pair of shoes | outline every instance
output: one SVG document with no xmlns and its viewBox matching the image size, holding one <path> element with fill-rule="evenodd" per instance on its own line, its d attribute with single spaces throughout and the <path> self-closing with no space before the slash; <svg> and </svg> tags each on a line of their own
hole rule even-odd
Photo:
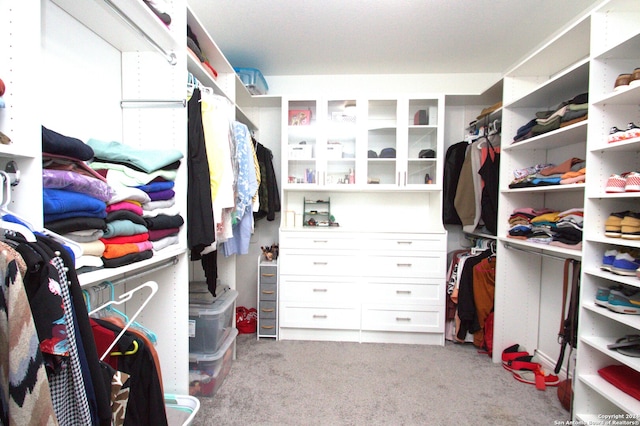
<svg viewBox="0 0 640 426">
<path fill-rule="evenodd" d="M 510 362 L 521 357 L 530 356 L 530 355 L 525 348 L 518 344 L 515 344 L 503 350 L 502 355 L 502 363 L 504 368 L 510 371 L 510 368 L 508 368 L 509 362 Z"/>
<path fill-rule="evenodd" d="M 616 212 L 612 212 L 605 221 L 605 231 L 604 235 L 611 238 L 621 238 L 621 223 L 625 216 L 626 216 L 633 212 L 627 210 L 627 211 Z"/>
<path fill-rule="evenodd" d="M 619 275 L 633 276 L 639 273 L 637 264 L 640 262 L 640 252 L 635 249 L 624 249 L 620 251 L 616 249 L 611 249 L 604 252 L 600 269 L 603 270 L 616 273 Z"/>
<path fill-rule="evenodd" d="M 609 131 L 607 138 L 608 143 L 623 141 L 640 137 L 640 127 L 633 122 L 629 122 L 625 130 L 622 130 L 616 126 L 611 127 Z"/>
<path fill-rule="evenodd" d="M 612 174 L 607 180 L 605 188 L 605 192 L 608 193 L 636 192 L 640 192 L 640 173 L 634 171 L 632 172 L 625 172 L 620 175 L 616 174 Z"/>
<path fill-rule="evenodd" d="M 615 274 L 625 276 L 635 276 L 637 271 L 640 266 L 640 257 L 637 252 L 620 252 L 615 255 L 613 262 L 610 264 L 609 271 Z M 603 266 L 605 261 L 603 256 Z M 610 253 L 608 257 L 610 258 Z"/>
<path fill-rule="evenodd" d="M 620 223 L 621 227 L 621 238 L 624 239 L 636 240 L 640 240 L 640 213 L 631 212 L 624 216 Z"/>
<path fill-rule="evenodd" d="M 624 355 L 632 357 L 640 357 L 640 335 L 636 334 L 626 335 L 624 337 L 617 339 L 615 343 L 607 345 L 607 348 L 610 349 L 615 350 Z"/>
<path fill-rule="evenodd" d="M 633 78 L 633 75 L 629 73 L 621 73 L 623 74 L 619 74 L 615 81 L 614 86 L 614 91 L 617 91 L 628 87 L 630 83 Z"/>
<path fill-rule="evenodd" d="M 502 360 L 503 366 L 506 370 L 510 371 L 515 379 L 521 382 L 535 385 L 538 390 L 545 390 L 547 386 L 557 386 L 560 382 L 558 376 L 545 374 L 541 364 L 535 354 L 531 355 L 520 344 L 515 344 L 505 349 L 502 353 Z"/>
<path fill-rule="evenodd" d="M 612 212 L 605 221 L 605 230 L 604 235 L 611 238 L 618 238 L 634 240 L 640 240 L 640 213 L 636 213 L 631 211 L 625 211 L 621 212 Z"/>
<path fill-rule="evenodd" d="M 602 287 L 597 289 L 594 304 L 605 307 L 614 312 L 635 315 L 640 315 L 640 291 L 620 286 L 617 286 L 612 288 Z"/>
<path fill-rule="evenodd" d="M 614 91 L 620 90 L 626 88 L 630 86 L 632 87 L 636 86 L 640 84 L 640 68 L 635 68 L 632 73 L 625 73 L 619 74 L 615 81 L 614 86 Z"/>
<path fill-rule="evenodd" d="M 619 290 L 611 290 L 609 295 L 607 308 L 615 312 L 636 315 L 640 314 L 640 291 L 633 289 L 621 289 Z"/>
</svg>

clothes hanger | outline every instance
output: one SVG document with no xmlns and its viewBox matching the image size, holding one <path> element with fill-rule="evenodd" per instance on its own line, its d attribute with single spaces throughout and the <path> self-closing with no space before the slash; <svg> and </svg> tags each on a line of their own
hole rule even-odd
<svg viewBox="0 0 640 426">
<path fill-rule="evenodd" d="M 32 227 L 27 222 L 20 218 L 15 213 L 8 211 L 8 206 L 10 202 L 11 185 L 10 178 L 7 172 L 0 170 L 0 176 L 3 180 L 2 193 L 2 202 L 0 205 L 0 229 L 17 233 L 21 235 L 29 242 L 36 242 L 37 240 Z"/>
<path fill-rule="evenodd" d="M 111 351 L 124 334 L 153 297 L 158 290 L 158 284 L 154 281 L 148 281 L 130 291 L 126 292 L 119 296 L 118 300 L 111 300 L 95 309 L 88 314 L 91 315 L 102 309 L 112 305 L 118 305 L 127 302 L 132 298 L 134 294 L 144 288 L 149 288 L 151 292 L 135 313 L 131 317 L 114 340 L 105 351 L 100 360 L 102 361 Z"/>
<path fill-rule="evenodd" d="M 61 244 L 68 247 L 72 251 L 74 255 L 74 259 L 82 256 L 84 252 L 83 248 L 76 242 L 54 232 L 48 229 L 44 228 L 41 233 L 46 236 L 47 236 Z"/>
</svg>

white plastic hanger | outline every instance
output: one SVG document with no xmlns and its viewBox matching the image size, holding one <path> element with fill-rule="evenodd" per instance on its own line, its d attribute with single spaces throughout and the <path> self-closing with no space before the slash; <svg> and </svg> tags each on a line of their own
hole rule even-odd
<svg viewBox="0 0 640 426">
<path fill-rule="evenodd" d="M 98 311 L 108 306 L 116 304 L 118 305 L 127 302 L 132 298 L 133 294 L 144 288 L 148 288 L 152 291 L 136 312 L 130 317 L 128 321 L 101 357 L 100 360 L 102 360 L 106 357 L 135 320 L 152 298 L 158 290 L 158 284 L 154 281 L 149 281 L 119 296 L 118 300 L 111 300 L 88 313 L 90 315 L 94 314 Z"/>
<path fill-rule="evenodd" d="M 2 202 L 0 205 L 0 218 L 5 215 L 11 215 L 15 217 L 23 223 L 19 223 L 3 220 L 5 219 L 0 219 L 0 229 L 14 232 L 20 234 L 29 242 L 36 242 L 37 240 L 32 230 L 28 227 L 28 223 L 14 213 L 9 211 L 7 207 L 10 203 L 11 185 L 10 178 L 7 172 L 0 170 L 0 176 L 3 180 L 2 184 Z"/>
<path fill-rule="evenodd" d="M 68 247 L 71 249 L 74 255 L 74 260 L 83 255 L 84 251 L 82 247 L 76 242 L 45 228 L 41 233 L 48 236 L 59 243 Z"/>
</svg>

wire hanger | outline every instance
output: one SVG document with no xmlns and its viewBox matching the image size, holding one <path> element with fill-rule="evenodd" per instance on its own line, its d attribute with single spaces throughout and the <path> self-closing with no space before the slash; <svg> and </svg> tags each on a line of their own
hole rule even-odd
<svg viewBox="0 0 640 426">
<path fill-rule="evenodd" d="M 137 311 L 133 314 L 117 336 L 100 358 L 101 362 L 108 355 L 120 339 L 128 329 L 152 298 L 158 290 L 158 284 L 154 281 L 149 281 L 130 291 L 126 292 L 119 296 L 118 300 L 111 300 L 95 309 L 90 312 L 89 315 L 95 314 L 98 311 L 109 306 L 122 304 L 130 300 L 134 294 L 144 288 L 149 288 L 151 291 L 147 298 L 141 305 Z"/>
</svg>

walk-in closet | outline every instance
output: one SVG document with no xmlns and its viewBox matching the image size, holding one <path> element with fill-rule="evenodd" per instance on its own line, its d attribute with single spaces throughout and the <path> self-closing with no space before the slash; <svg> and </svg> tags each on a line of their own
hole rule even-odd
<svg viewBox="0 0 640 426">
<path fill-rule="evenodd" d="M 640 5 L 636 0 L 518 1 L 503 5 L 482 1 L 462 6 L 448 2 L 276 4 L 264 0 L 233 2 L 194 0 L 0 0 L 0 270 L 4 276 L 0 297 L 0 424 L 30 425 L 381 424 L 515 424 L 637 424 L 640 416 L 640 260 L 639 163 L 640 117 Z M 470 398 L 478 413 L 441 413 L 456 397 Z"/>
</svg>

